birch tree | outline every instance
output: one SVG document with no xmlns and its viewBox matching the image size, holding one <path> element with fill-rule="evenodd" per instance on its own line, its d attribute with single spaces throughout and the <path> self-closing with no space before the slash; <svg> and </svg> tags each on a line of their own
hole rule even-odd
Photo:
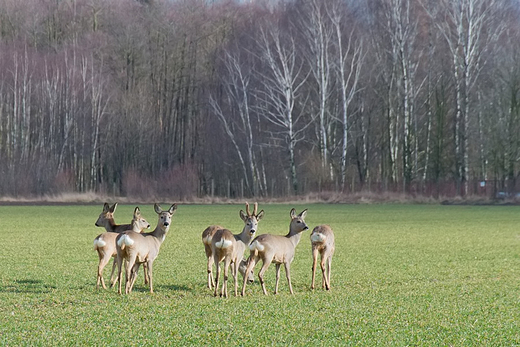
<svg viewBox="0 0 520 347">
<path fill-rule="evenodd" d="M 332 179 L 333 173 L 329 161 L 329 140 L 331 137 L 331 124 L 333 119 L 330 114 L 329 100 L 331 95 L 333 86 L 332 61 L 330 56 L 333 39 L 334 30 L 328 17 L 327 12 L 328 1 L 316 0 L 312 0 L 307 4 L 302 4 L 303 10 L 302 20 L 304 23 L 302 26 L 306 47 L 307 47 L 305 57 L 308 62 L 310 70 L 310 75 L 316 87 L 316 97 L 313 103 L 317 104 L 317 108 L 315 117 L 317 129 L 318 144 L 321 160 L 322 170 L 329 173 L 329 178 Z"/>
<path fill-rule="evenodd" d="M 305 96 L 301 93 L 308 76 L 303 70 L 303 64 L 299 58 L 294 38 L 282 29 L 278 23 L 262 29 L 258 40 L 259 50 L 259 57 L 264 64 L 257 72 L 261 86 L 257 94 L 259 105 L 258 111 L 264 119 L 276 128 L 272 135 L 283 143 L 288 155 L 290 178 L 293 194 L 298 192 L 297 166 L 295 153 L 297 144 L 303 140 L 303 131 L 311 124 L 304 119 L 304 112 Z"/>
<path fill-rule="evenodd" d="M 349 35 L 345 34 L 346 29 L 343 26 L 345 19 L 344 13 L 337 2 L 333 2 L 333 6 L 329 8 L 328 15 L 332 22 L 333 32 L 333 36 L 334 56 L 330 58 L 333 62 L 333 69 L 336 73 L 340 91 L 339 104 L 340 114 L 337 118 L 341 124 L 341 148 L 340 171 L 340 179 L 342 191 L 345 191 L 347 167 L 347 161 L 349 138 L 349 120 L 350 106 L 355 97 L 360 91 L 359 83 L 365 54 L 362 39 L 357 39 L 353 37 L 354 29 Z"/>
<path fill-rule="evenodd" d="M 215 96 L 210 96 L 210 104 L 214 113 L 220 121 L 226 134 L 229 138 L 239 159 L 241 166 L 246 187 L 253 196 L 257 196 L 260 190 L 265 192 L 264 188 L 259 186 L 261 182 L 258 178 L 259 172 L 257 168 L 257 161 L 254 150 L 254 140 L 252 108 L 250 101 L 251 95 L 250 84 L 251 80 L 252 66 L 246 64 L 242 62 L 239 53 L 226 52 L 224 58 L 224 72 L 221 74 L 223 94 L 221 102 L 217 101 Z"/>
<path fill-rule="evenodd" d="M 455 173 L 458 195 L 468 194 L 468 180 L 471 169 L 470 164 L 470 139 L 469 132 L 474 121 L 471 117 L 471 103 L 476 100 L 475 85 L 486 62 L 484 52 L 491 49 L 503 30 L 503 25 L 495 19 L 500 17 L 502 2 L 498 0 L 440 0 L 436 11 L 430 10 L 430 14 L 434 17 L 438 27 L 445 39 L 451 55 L 453 76 L 455 89 L 455 112 L 454 129 Z"/>
</svg>

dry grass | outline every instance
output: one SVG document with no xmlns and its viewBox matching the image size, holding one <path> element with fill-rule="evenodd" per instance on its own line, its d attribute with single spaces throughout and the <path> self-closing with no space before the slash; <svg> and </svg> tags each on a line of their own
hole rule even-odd
<svg viewBox="0 0 520 347">
<path fill-rule="evenodd" d="M 80 193 L 63 193 L 38 197 L 16 197 L 8 196 L 0 197 L 0 204 L 6 205 L 11 204 L 100 204 L 104 202 L 118 202 L 122 204 L 145 204 L 164 201 L 173 201 L 185 204 L 241 204 L 245 201 L 257 201 L 263 203 L 306 204 L 310 203 L 341 204 L 432 204 L 457 205 L 505 205 L 520 204 L 520 199 L 510 199 L 498 200 L 483 196 L 449 197 L 441 196 L 437 198 L 427 196 L 390 192 L 373 192 L 367 191 L 352 193 L 344 193 L 333 191 L 323 191 L 299 196 L 291 196 L 272 198 L 267 197 L 255 198 L 246 197 L 242 198 L 230 198 L 213 196 L 180 198 L 166 196 L 162 197 L 141 195 L 143 196 L 124 197 L 92 192 Z"/>
</svg>

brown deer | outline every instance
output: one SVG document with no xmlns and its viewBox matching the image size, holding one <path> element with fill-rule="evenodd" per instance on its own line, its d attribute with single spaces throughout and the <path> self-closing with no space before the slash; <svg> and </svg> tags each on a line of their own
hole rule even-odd
<svg viewBox="0 0 520 347">
<path fill-rule="evenodd" d="M 112 232 L 119 233 L 128 230 L 132 229 L 132 224 L 125 224 L 117 225 L 114 220 L 114 213 L 117 207 L 118 203 L 116 202 L 111 207 L 108 203 L 104 203 L 103 210 L 95 223 L 95 226 L 100 227 L 104 227 L 107 232 Z"/>
<path fill-rule="evenodd" d="M 318 255 L 319 253 L 321 257 L 320 265 L 322 272 L 322 287 L 327 290 L 330 290 L 331 264 L 335 248 L 334 233 L 330 226 L 326 225 L 319 225 L 314 228 L 310 236 L 312 249 L 313 260 L 311 289 L 315 289 L 315 278 Z"/>
<path fill-rule="evenodd" d="M 239 267 L 242 261 L 246 249 L 249 245 L 255 234 L 258 226 L 258 222 L 263 218 L 264 214 L 263 210 L 257 213 L 257 202 L 255 205 L 253 213 L 250 213 L 248 204 L 246 202 L 246 215 L 241 209 L 239 214 L 245 224 L 241 233 L 236 235 L 232 234 L 228 229 L 218 229 L 214 234 L 211 241 L 211 250 L 216 266 L 216 278 L 214 295 L 218 296 L 218 291 L 220 276 L 220 262 L 224 261 L 224 278 L 221 291 L 220 296 L 228 297 L 227 285 L 229 265 L 233 263 L 232 272 L 234 280 L 234 288 L 235 296 L 238 296 L 238 277 Z M 247 281 L 247 276 L 244 276 L 244 281 Z"/>
<path fill-rule="evenodd" d="M 296 215 L 294 207 L 290 212 L 291 221 L 288 234 L 284 236 L 280 235 L 264 234 L 255 238 L 249 247 L 251 252 L 248 260 L 247 273 L 253 270 L 258 260 L 262 260 L 262 266 L 258 274 L 259 279 L 262 287 L 263 293 L 267 296 L 263 275 L 271 263 L 275 263 L 276 267 L 276 280 L 274 293 L 278 294 L 278 288 L 281 264 L 284 264 L 287 279 L 290 293 L 293 294 L 290 275 L 290 265 L 294 258 L 295 253 L 295 249 L 301 238 L 301 232 L 308 229 L 304 220 L 307 213 L 307 209 L 303 210 L 300 214 Z M 245 295 L 246 282 L 244 279 L 241 295 Z"/>
<path fill-rule="evenodd" d="M 125 293 L 129 294 L 132 290 L 138 268 L 140 264 L 146 264 L 149 278 L 150 293 L 153 293 L 153 263 L 158 255 L 161 246 L 170 228 L 172 216 L 177 208 L 177 204 L 173 204 L 168 210 L 163 211 L 158 204 L 154 204 L 154 209 L 158 216 L 158 222 L 157 226 L 152 232 L 143 234 L 132 231 L 127 231 L 119 234 L 116 240 L 117 255 L 118 275 L 119 284 L 118 293 L 122 294 L 122 284 L 121 277 L 123 260 L 126 260 L 125 269 Z"/>
<path fill-rule="evenodd" d="M 115 285 L 114 275 L 116 264 L 116 260 L 115 258 L 117 254 L 116 247 L 116 238 L 120 232 L 127 230 L 134 230 L 137 232 L 141 232 L 145 229 L 150 227 L 149 223 L 141 216 L 140 211 L 137 215 L 138 206 L 134 212 L 134 218 L 130 224 L 116 225 L 113 218 L 113 214 L 117 206 L 116 202 L 111 208 L 106 202 L 103 209 L 103 210 L 95 224 L 97 226 L 104 226 L 107 231 L 97 236 L 94 241 L 94 248 L 97 252 L 99 257 L 99 261 L 97 273 L 97 281 L 96 288 L 99 289 L 100 282 L 104 290 L 106 287 L 103 276 L 103 272 L 104 268 L 113 256 L 114 258 L 111 275 L 111 286 Z M 147 275 L 145 270 L 145 283 L 147 283 Z"/>
<path fill-rule="evenodd" d="M 211 241 L 216 231 L 220 229 L 224 229 L 224 227 L 217 225 L 211 225 L 204 230 L 202 234 L 202 243 L 204 244 L 207 261 L 207 275 L 208 273 L 207 284 L 208 288 L 211 289 L 215 286 L 215 284 L 212 271 L 213 267 L 214 259 L 211 246 Z M 246 261 L 242 260 L 239 267 L 239 271 L 244 277 L 246 266 Z M 252 271 L 248 276 L 248 281 L 253 283 L 254 279 Z M 246 210 L 247 216 L 251 216 L 249 209 L 249 205 L 246 201 Z M 246 224 L 248 219 L 244 219 L 243 215 L 243 211 L 240 211 L 240 217 Z M 257 202 L 254 206 L 254 211 L 253 215 L 256 215 L 257 207 Z M 259 221 L 257 218 L 257 222 Z"/>
</svg>

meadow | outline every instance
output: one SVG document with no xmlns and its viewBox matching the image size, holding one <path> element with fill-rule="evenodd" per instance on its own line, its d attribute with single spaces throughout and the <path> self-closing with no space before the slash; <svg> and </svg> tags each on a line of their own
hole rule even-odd
<svg viewBox="0 0 520 347">
<path fill-rule="evenodd" d="M 270 295 L 264 296 L 257 280 L 246 288 L 246 297 L 215 298 L 206 286 L 206 260 L 200 234 L 210 224 L 222 224 L 237 233 L 244 227 L 238 213 L 245 205 L 179 205 L 169 232 L 154 265 L 154 295 L 143 284 L 142 270 L 131 295 L 118 295 L 114 289 L 95 290 L 98 257 L 93 248 L 93 239 L 104 230 L 93 225 L 102 209 L 102 204 L 78 206 L 0 206 L 0 234 L 2 242 L 0 277 L 0 345 L 255 345 L 353 345 L 358 346 L 393 345 L 454 345 L 520 345 L 520 206 L 456 206 L 391 204 L 387 205 L 259 204 L 266 214 L 259 226 L 258 233 L 287 234 L 290 208 L 295 207 L 298 213 L 308 208 L 306 223 L 311 227 L 325 223 L 331 225 L 336 235 L 336 250 L 332 266 L 332 291 L 310 290 L 311 268 L 310 231 L 305 231 L 291 267 L 294 295 L 290 295 L 282 267 L 279 295 L 274 295 L 274 265 L 266 273 L 266 284 Z M 115 214 L 116 223 L 129 223 L 135 205 L 120 205 Z M 143 215 L 155 228 L 157 218 L 152 205 L 140 205 Z M 105 270 L 105 280 L 110 276 L 110 264 Z"/>
</svg>

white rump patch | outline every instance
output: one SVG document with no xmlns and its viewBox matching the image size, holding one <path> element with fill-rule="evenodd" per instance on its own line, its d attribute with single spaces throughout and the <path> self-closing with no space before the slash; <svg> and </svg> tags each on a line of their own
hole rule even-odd
<svg viewBox="0 0 520 347">
<path fill-rule="evenodd" d="M 97 248 L 101 248 L 105 246 L 106 244 L 106 243 L 102 238 L 98 238 L 94 240 L 94 247 Z"/>
<path fill-rule="evenodd" d="M 217 241 L 215 244 L 216 247 L 219 248 L 224 249 L 230 247 L 232 245 L 232 241 L 224 239 L 225 240 Z"/>
<path fill-rule="evenodd" d="M 324 234 L 320 233 L 315 233 L 311 234 L 311 241 L 314 242 L 322 243 L 323 242 L 326 240 L 326 236 Z"/>
<path fill-rule="evenodd" d="M 249 247 L 250 250 L 252 251 L 256 250 L 261 251 L 263 251 L 265 247 L 257 241 L 254 241 Z"/>
<path fill-rule="evenodd" d="M 134 240 L 131 239 L 129 235 L 125 234 L 119 239 L 117 243 L 120 248 L 124 243 L 126 246 L 130 246 L 134 244 Z"/>
</svg>

